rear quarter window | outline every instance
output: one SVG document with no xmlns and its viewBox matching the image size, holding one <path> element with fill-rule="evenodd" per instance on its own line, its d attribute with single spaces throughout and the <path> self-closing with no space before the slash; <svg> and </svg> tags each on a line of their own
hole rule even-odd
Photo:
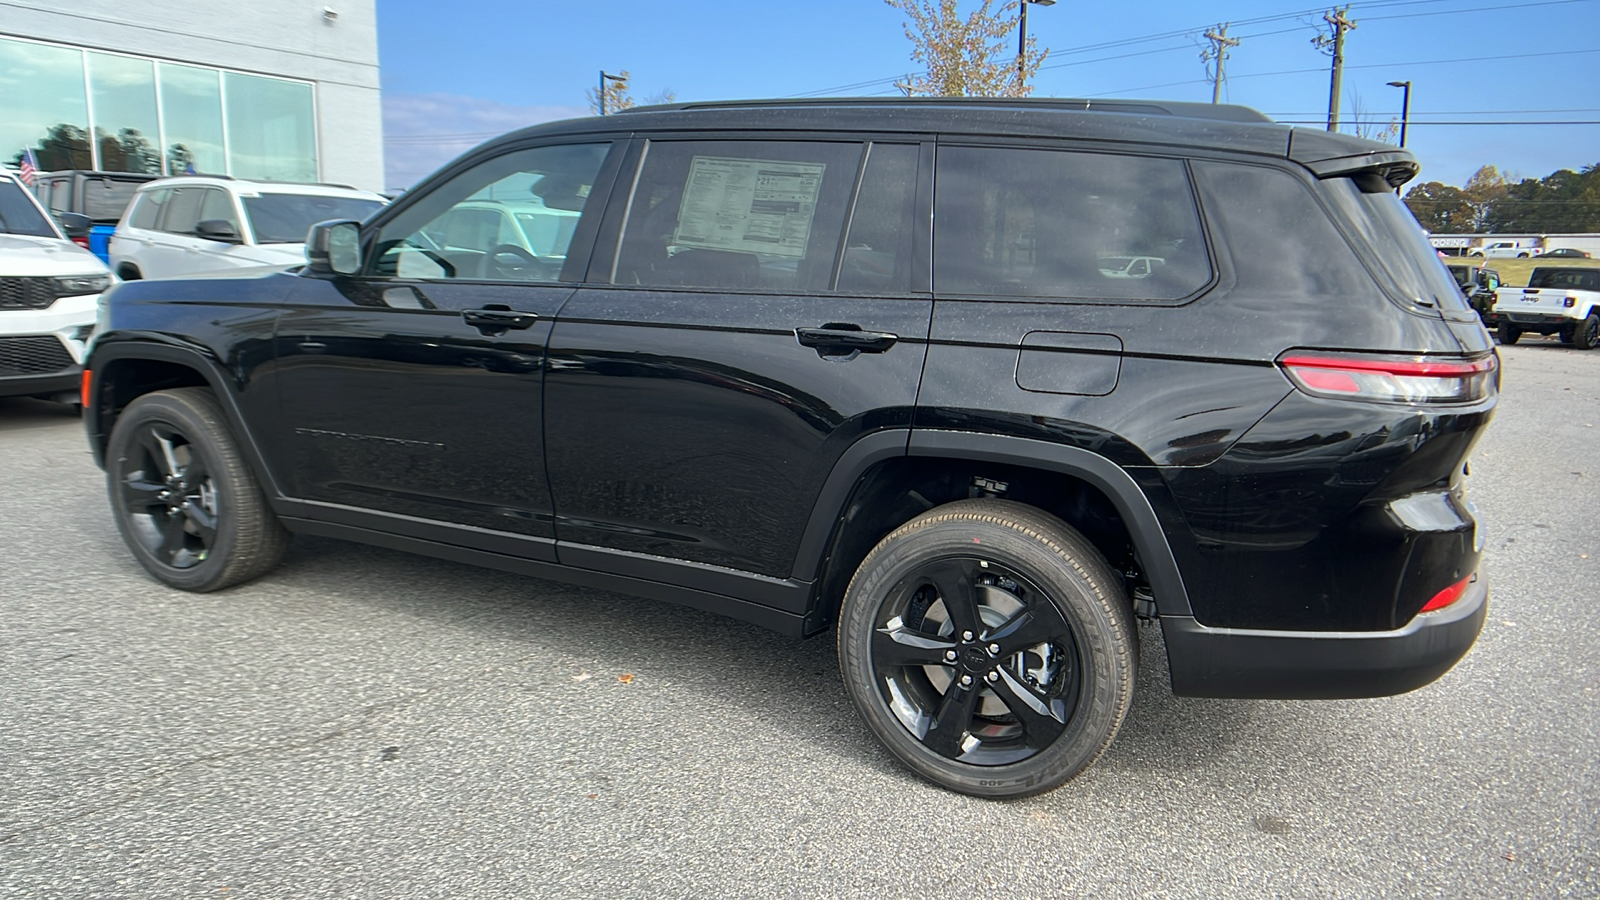
<svg viewBox="0 0 1600 900">
<path fill-rule="evenodd" d="M 1329 301 L 1376 293 L 1374 281 L 1305 184 L 1287 172 L 1267 167 L 1197 160 L 1194 169 L 1212 231 L 1219 236 L 1234 270 L 1237 289 L 1270 302 L 1290 303 L 1310 299 Z"/>
<path fill-rule="evenodd" d="M 939 149 L 935 193 L 935 292 L 1008 297 L 1169 301 L 1186 297 L 1209 283 L 1213 274 L 1185 165 L 1180 160 L 1040 149 L 950 146 Z"/>
<path fill-rule="evenodd" d="M 154 230 L 159 220 L 162 208 L 173 193 L 171 189 L 158 189 L 139 194 L 129 213 L 128 223 L 130 227 L 150 230 Z"/>
</svg>

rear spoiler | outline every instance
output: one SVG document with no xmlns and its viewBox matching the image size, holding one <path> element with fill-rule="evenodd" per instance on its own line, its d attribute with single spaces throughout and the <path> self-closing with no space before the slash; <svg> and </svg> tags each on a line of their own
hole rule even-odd
<svg viewBox="0 0 1600 900">
<path fill-rule="evenodd" d="M 1328 132 L 1297 128 L 1291 131 L 1288 158 L 1304 165 L 1319 178 L 1343 177 L 1365 174 L 1376 175 L 1391 187 L 1398 188 L 1418 174 L 1421 166 L 1410 151 L 1379 142 Z"/>
</svg>

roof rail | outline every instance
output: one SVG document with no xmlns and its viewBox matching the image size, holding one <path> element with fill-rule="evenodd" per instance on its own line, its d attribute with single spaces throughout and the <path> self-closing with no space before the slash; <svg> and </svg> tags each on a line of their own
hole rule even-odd
<svg viewBox="0 0 1600 900">
<path fill-rule="evenodd" d="M 1271 119 L 1256 110 L 1238 105 L 1187 102 L 1111 99 L 952 97 L 826 97 L 812 98 L 686 102 L 631 107 L 618 114 L 675 111 L 770 108 L 885 107 L 933 106 L 969 108 L 1095 112 L 1148 115 L 1160 115 L 1250 123 L 1271 123 Z"/>
</svg>

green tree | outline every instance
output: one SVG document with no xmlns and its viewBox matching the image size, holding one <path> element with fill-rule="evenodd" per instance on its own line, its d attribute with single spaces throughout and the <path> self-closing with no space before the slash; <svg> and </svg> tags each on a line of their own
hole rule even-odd
<svg viewBox="0 0 1600 900">
<path fill-rule="evenodd" d="M 1481 167 L 1471 176 L 1462 190 L 1468 201 L 1472 204 L 1474 211 L 1472 221 L 1467 231 L 1475 233 L 1480 233 L 1490 230 L 1491 213 L 1496 203 L 1506 198 L 1508 189 L 1508 181 L 1495 166 L 1486 165 Z"/>
<path fill-rule="evenodd" d="M 1506 186 L 1504 194 L 1492 207 L 1487 218 L 1488 230 L 1501 233 L 1581 233 L 1600 231 L 1600 164 L 1586 166 L 1580 173 L 1569 169 L 1559 170 L 1542 179 L 1525 179 Z"/>
<path fill-rule="evenodd" d="M 1423 228 L 1434 234 L 1471 233 L 1475 232 L 1476 209 L 1462 189 L 1438 182 L 1430 182 L 1415 185 L 1407 192 L 1404 201 Z"/>
<path fill-rule="evenodd" d="M 904 25 L 905 35 L 912 43 L 911 59 L 925 67 L 923 74 L 908 77 L 899 87 L 909 95 L 1000 97 L 1023 97 L 1033 92 L 1029 83 L 1050 51 L 1038 49 L 1036 40 L 1028 38 L 1020 73 L 1015 48 L 1010 39 L 1019 26 L 1020 2 L 1008 2 L 992 11 L 993 0 L 984 0 L 969 14 L 962 17 L 956 0 L 885 0 L 886 4 L 902 11 L 908 17 Z"/>
</svg>

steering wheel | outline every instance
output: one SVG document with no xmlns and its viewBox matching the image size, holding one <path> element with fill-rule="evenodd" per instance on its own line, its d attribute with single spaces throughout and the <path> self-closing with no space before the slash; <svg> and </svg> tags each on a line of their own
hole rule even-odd
<svg viewBox="0 0 1600 900">
<path fill-rule="evenodd" d="M 540 266 L 540 258 L 530 250 L 519 245 L 509 244 L 501 244 L 493 247 L 482 256 L 480 276 L 486 278 L 528 280 L 530 270 Z M 508 264 L 503 264 L 498 260 L 503 255 L 515 256 L 518 261 Z"/>
</svg>

